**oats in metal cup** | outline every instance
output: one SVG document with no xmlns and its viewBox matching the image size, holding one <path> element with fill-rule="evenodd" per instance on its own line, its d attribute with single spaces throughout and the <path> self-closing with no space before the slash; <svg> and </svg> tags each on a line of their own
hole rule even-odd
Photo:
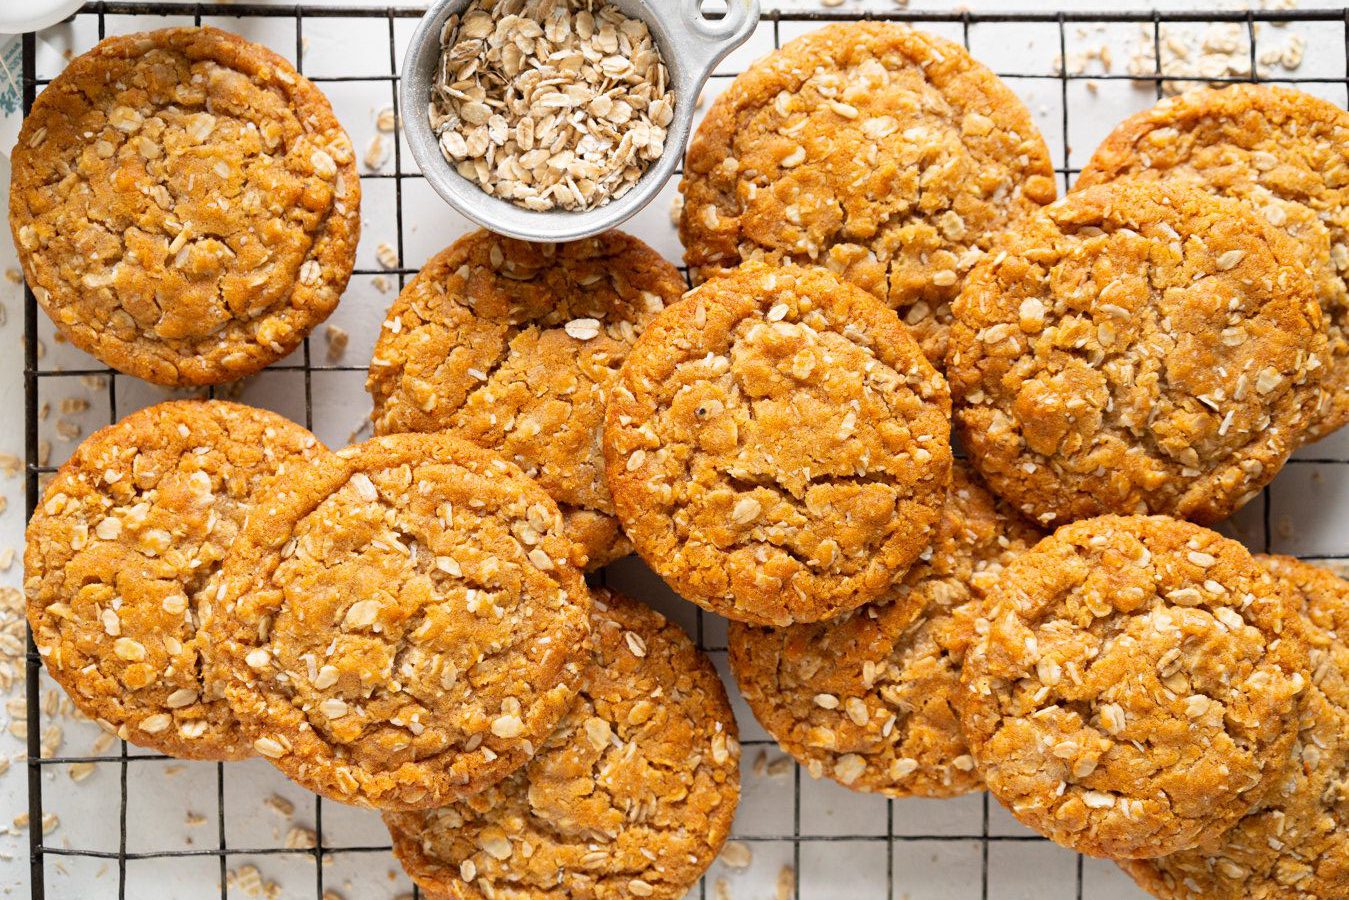
<svg viewBox="0 0 1349 900">
<path fill-rule="evenodd" d="M 535 211 L 593 209 L 624 195 L 662 154 L 675 103 L 668 72 L 646 24 L 596 0 L 475 0 L 462 14 L 449 17 L 441 32 L 442 53 L 429 105 L 429 119 L 444 156 L 462 176 L 478 184 L 486 193 Z"/>
</svg>

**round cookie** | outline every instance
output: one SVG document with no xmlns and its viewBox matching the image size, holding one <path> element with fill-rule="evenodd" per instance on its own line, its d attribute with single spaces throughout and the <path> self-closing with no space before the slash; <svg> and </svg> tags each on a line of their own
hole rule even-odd
<svg viewBox="0 0 1349 900">
<path fill-rule="evenodd" d="M 730 829 L 740 792 L 738 731 L 726 693 L 712 665 L 681 630 L 654 611 L 610 591 L 597 590 L 591 619 L 595 661 L 576 704 L 526 767 L 485 792 L 436 810 L 384 814 L 396 854 L 414 881 L 433 896 L 473 900 L 506 900 L 651 898 L 673 900 L 684 897 L 716 857 Z"/>
<path fill-rule="evenodd" d="M 24 566 L 29 621 L 34 641 L 48 671 L 83 712 L 130 743 L 182 758 L 212 760 L 242 759 L 252 752 L 224 698 L 224 685 L 208 669 L 213 647 L 198 624 L 209 617 L 221 585 L 221 569 L 256 501 L 269 495 L 271 480 L 327 453 L 309 431 L 274 413 L 223 401 L 173 401 L 140 410 L 88 437 L 52 479 L 28 526 Z"/>
<path fill-rule="evenodd" d="M 824 265 L 899 310 L 935 366 L 943 363 L 951 305 L 969 268 L 989 249 L 995 236 L 1021 216 L 1054 199 L 1056 191 L 1050 155 L 1025 106 L 999 78 L 955 43 L 899 24 L 864 22 L 830 25 L 792 41 L 752 65 L 715 101 L 690 144 L 681 190 L 685 201 L 678 229 L 696 279 L 751 259 Z"/>
<path fill-rule="evenodd" d="M 1144 889 L 1165 900 L 1311 900 L 1349 896 L 1349 797 L 1344 789 L 1349 777 L 1349 653 L 1343 638 L 1349 634 L 1349 583 L 1324 569 L 1286 557 L 1255 557 L 1295 595 L 1310 649 L 1310 681 L 1301 705 L 1297 738 L 1288 768 L 1262 806 L 1240 820 L 1230 832 L 1195 849 L 1152 860 L 1127 862 L 1123 866 Z"/>
<path fill-rule="evenodd" d="M 1163 513 L 1211 524 L 1228 516 L 1273 479 L 1314 418 L 1326 356 L 1326 336 L 1315 294 L 1290 240 L 1237 201 L 1209 197 L 1185 185 L 1124 181 L 1073 192 L 1004 238 L 997 254 L 973 271 L 955 305 L 947 372 L 956 401 L 956 424 L 977 468 L 992 489 L 1046 526 L 1101 514 Z"/>
<path fill-rule="evenodd" d="M 622 367 L 610 395 L 604 436 L 607 477 L 623 527 L 644 559 L 684 597 L 715 613 L 754 624 L 784 625 L 828 618 L 885 595 L 932 540 L 949 483 L 949 390 L 895 314 L 870 295 L 821 269 L 750 263 L 700 286 L 649 324 Z"/>
<path fill-rule="evenodd" d="M 1253 204 L 1265 220 L 1291 235 L 1313 277 L 1329 335 L 1326 379 L 1320 408 L 1306 439 L 1317 440 L 1349 422 L 1349 113 L 1336 104 L 1297 90 L 1270 85 L 1236 84 L 1221 89 L 1201 88 L 1167 100 L 1122 122 L 1096 151 L 1077 181 L 1078 188 L 1125 177 L 1180 180 Z"/>
<path fill-rule="evenodd" d="M 501 780 L 531 757 L 570 707 L 586 664 L 589 598 L 555 504 L 515 466 L 448 433 L 378 438 L 340 451 L 292 480 L 252 517 L 225 570 L 225 592 L 209 630 L 225 673 L 227 697 L 254 748 L 301 786 L 340 802 L 385 809 L 417 809 L 452 802 Z"/>
<path fill-rule="evenodd" d="M 985 616 L 966 655 L 957 705 L 962 727 L 989 789 L 1021 822 L 1069 848 L 1097 856 L 1147 858 L 1183 850 L 1222 834 L 1253 808 L 1280 778 L 1294 737 L 1297 696 L 1304 686 L 1307 657 L 1292 601 L 1241 545 L 1202 527 L 1170 517 L 1102 517 L 1068 524 L 1010 563 L 986 600 Z"/>
<path fill-rule="evenodd" d="M 592 569 L 632 552 L 620 531 L 604 476 L 600 436 L 609 386 L 640 331 L 659 310 L 678 299 L 686 286 L 677 270 L 643 242 L 618 231 L 567 244 L 531 244 L 480 231 L 467 235 L 431 259 L 394 302 L 374 351 L 367 387 L 374 399 L 373 417 L 376 434 L 453 429 L 482 446 L 502 453 L 540 483 L 561 507 L 569 534 L 586 552 Z"/>
<path fill-rule="evenodd" d="M 9 220 L 27 281 L 62 335 L 112 368 L 165 386 L 211 385 L 249 375 L 291 352 L 334 309 L 351 273 L 359 231 L 360 185 L 351 144 L 322 93 L 282 58 L 265 48 L 214 28 L 173 28 L 109 38 L 75 60 L 41 92 L 23 124 L 13 158 Z"/>
<path fill-rule="evenodd" d="M 981 788 L 982 783 L 959 727 L 953 705 L 962 660 L 986 591 L 997 579 L 1005 563 L 1039 539 L 1040 533 L 978 483 L 963 461 L 958 462 L 932 551 L 910 571 L 893 595 L 831 621 L 774 628 L 729 624 L 730 667 L 751 710 L 773 737 L 815 777 L 828 776 L 854 789 L 896 796 L 951 797 Z"/>
</svg>

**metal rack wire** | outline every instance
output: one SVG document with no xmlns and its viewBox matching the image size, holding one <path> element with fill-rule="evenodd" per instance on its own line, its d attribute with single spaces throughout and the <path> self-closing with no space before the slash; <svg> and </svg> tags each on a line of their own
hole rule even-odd
<svg viewBox="0 0 1349 900">
<path fill-rule="evenodd" d="M 169 759 L 157 754 L 130 754 L 124 741 L 117 756 L 41 756 L 40 658 L 29 638 L 26 670 L 28 743 L 27 779 L 29 795 L 31 899 L 47 898 L 46 866 L 53 857 L 94 857 L 117 864 L 117 900 L 128 896 L 127 861 L 213 856 L 219 862 L 219 897 L 228 900 L 227 865 L 231 858 L 279 854 L 308 855 L 314 859 L 314 898 L 321 898 L 325 890 L 324 861 L 340 854 L 386 854 L 389 846 L 332 846 L 324 841 L 322 800 L 315 802 L 314 847 L 301 849 L 231 846 L 227 840 L 225 765 L 216 763 L 215 847 L 128 852 L 128 767 L 142 762 Z M 1236 23 L 1246 28 L 1252 77 L 1207 80 L 1253 81 L 1257 78 L 1257 23 L 1316 22 L 1343 30 L 1346 60 L 1349 56 L 1349 9 L 1339 10 L 1009 13 L 990 14 L 905 11 L 860 14 L 837 10 L 767 13 L 759 28 L 771 34 L 774 48 L 781 45 L 783 23 L 824 23 L 869 18 L 918 24 L 939 23 L 959 28 L 967 47 L 972 26 L 1049 25 L 1057 28 L 1059 60 L 1068 59 L 1068 26 L 1132 23 L 1152 28 L 1155 69 L 1151 74 L 1073 74 L 1060 64 L 1057 72 L 999 72 L 1004 78 L 1057 81 L 1062 109 L 1062 165 L 1056 169 L 1065 189 L 1078 170 L 1071 165 L 1069 87 L 1072 82 L 1122 80 L 1149 83 L 1160 98 L 1164 82 L 1190 80 L 1195 76 L 1162 73 L 1162 25 L 1192 23 Z M 137 16 L 137 27 L 152 28 L 165 16 L 188 16 L 199 24 L 205 16 L 288 18 L 295 23 L 295 63 L 303 73 L 305 20 L 321 18 L 361 19 L 385 31 L 390 45 L 386 74 L 316 76 L 314 82 L 367 82 L 387 84 L 390 106 L 398 110 L 397 20 L 419 17 L 419 9 L 390 7 L 276 6 L 241 3 L 220 7 L 195 3 L 89 2 L 78 15 L 96 17 L 98 38 L 104 37 L 109 16 Z M 110 761 L 119 768 L 120 794 L 118 850 L 110 851 L 56 846 L 44 840 L 42 821 L 48 806 L 43 797 L 43 771 L 51 766 Z M 987 899 L 990 891 L 989 846 L 1001 842 L 1043 842 L 1037 836 L 990 834 L 990 799 L 982 797 L 982 826 L 976 834 L 907 834 L 896 831 L 896 802 L 887 800 L 884 834 L 804 835 L 800 768 L 791 777 L 793 796 L 790 833 L 740 837 L 744 841 L 789 843 L 798 879 L 802 871 L 802 846 L 817 841 L 883 841 L 886 847 L 884 897 L 896 896 L 896 844 L 911 841 L 977 841 L 980 847 L 981 895 Z M 39 411 L 44 404 L 44 388 L 55 378 L 88 375 L 106 375 L 110 422 L 118 419 L 117 379 L 109 369 L 43 370 L 38 363 L 38 309 L 33 292 L 25 289 L 25 384 L 26 500 L 30 516 L 40 497 L 40 479 L 55 469 L 39 464 Z M 393 141 L 393 173 L 362 173 L 362 181 L 392 180 L 399 269 L 357 269 L 355 275 L 396 275 L 400 287 L 416 269 L 404 268 L 403 184 L 422 175 L 404 170 L 401 146 Z M 313 381 L 317 372 L 363 372 L 365 367 L 316 361 L 306 338 L 298 362 L 280 363 L 269 370 L 303 372 L 305 426 L 314 427 Z M 26 114 L 44 81 L 36 76 L 36 38 L 31 34 L 23 37 L 23 107 Z M 1340 84 L 1349 92 L 1349 77 L 1298 77 L 1280 74 L 1281 83 Z M 726 647 L 707 644 L 703 612 L 698 611 L 695 634 L 700 648 L 723 653 Z M 1083 860 L 1076 858 L 1075 897 L 1084 899 Z M 1263 506 L 1263 546 L 1270 548 L 1269 498 Z M 772 741 L 745 741 L 748 753 Z M 1338 459 L 1301 459 L 1305 463 L 1345 462 Z M 696 891 L 704 899 L 710 894 L 706 883 Z M 214 888 L 203 885 L 200 897 L 214 894 Z"/>
</svg>

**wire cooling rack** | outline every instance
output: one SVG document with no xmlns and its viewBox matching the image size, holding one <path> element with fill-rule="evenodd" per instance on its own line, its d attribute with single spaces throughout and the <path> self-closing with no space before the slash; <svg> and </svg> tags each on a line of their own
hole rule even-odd
<svg viewBox="0 0 1349 900">
<path fill-rule="evenodd" d="M 122 744 L 107 755 L 43 755 L 42 738 L 51 711 L 41 698 L 51 692 L 30 638 L 26 673 L 32 898 L 258 897 L 233 869 L 246 861 L 262 868 L 307 861 L 278 892 L 287 897 L 359 900 L 417 893 L 396 875 L 378 819 L 311 798 L 312 842 L 266 841 L 266 826 L 236 825 L 242 795 L 257 798 L 270 771 L 260 764 L 171 764 L 169 758 Z M 827 898 L 1119 898 L 1140 896 L 1111 865 L 1074 855 L 1019 827 L 984 794 L 952 801 L 886 800 L 803 779 L 794 765 L 784 776 L 762 775 L 764 756 L 779 761 L 777 748 L 737 700 L 744 747 L 745 793 L 733 836 L 754 848 L 750 873 L 732 872 L 719 862 L 692 896 L 715 896 L 714 878 L 726 877 L 735 898 L 774 897 L 785 865 L 792 869 L 787 891 L 792 897 Z M 1349 12 L 1345 11 L 998 14 L 895 12 L 865 17 L 914 23 L 960 41 L 995 68 L 1038 114 L 1065 190 L 1102 131 L 1161 95 L 1165 84 L 1194 77 L 1162 71 L 1164 28 L 1233 22 L 1244 35 L 1252 75 L 1257 74 L 1261 28 L 1296 27 L 1308 36 L 1307 65 L 1276 78 L 1343 103 L 1348 92 Z M 330 94 L 350 94 L 358 104 L 397 108 L 401 54 L 420 10 L 404 8 L 99 2 L 87 4 L 66 28 L 77 53 L 106 35 L 188 22 L 221 24 L 272 45 Z M 468 228 L 433 201 L 400 139 L 393 139 L 391 158 L 363 176 L 365 232 L 352 285 L 339 313 L 363 321 L 368 346 L 391 299 L 354 286 L 383 278 L 401 286 L 422 259 Z M 1301 521 L 1349 490 L 1349 438 L 1332 438 L 1294 459 L 1283 477 L 1229 527 L 1254 548 L 1330 560 L 1349 559 L 1324 515 L 1313 535 L 1300 536 L 1282 524 L 1296 508 Z M 30 290 L 25 293 L 26 500 L 30 515 L 55 460 L 43 458 L 45 412 L 72 378 L 103 393 L 108 421 L 163 397 L 69 349 L 43 357 L 40 349 L 50 333 Z M 364 414 L 364 346 L 352 346 L 350 363 L 322 358 L 312 340 L 266 372 L 271 386 L 245 393 L 244 400 L 289 414 L 338 446 L 345 442 L 331 418 Z M 725 672 L 725 623 L 673 598 L 634 560 L 599 575 L 650 599 L 686 627 Z M 767 13 L 752 40 L 715 73 L 708 92 L 719 92 L 752 58 L 819 24 L 865 16 L 828 10 Z M 1072 71 L 1066 61 L 1086 29 L 1115 41 L 1121 28 L 1152 43 L 1152 72 Z M 327 32 L 329 47 L 376 45 L 376 66 L 332 63 L 315 72 L 306 37 Z M 673 198 L 674 185 L 629 227 L 671 257 L 680 255 L 663 205 Z M 40 39 L 28 34 L 23 41 L 24 112 L 61 64 L 42 70 Z M 105 788 L 88 799 L 59 788 L 58 767 L 96 765 Z M 159 824 L 167 808 L 182 809 L 180 795 L 198 811 L 194 838 L 168 837 Z M 383 236 L 397 253 L 397 267 L 379 266 L 368 247 Z M 1096 130 L 1079 128 L 1071 113 L 1092 102 Z M 378 201 L 389 233 L 380 235 L 365 207 Z M 187 791 L 168 777 L 187 765 L 197 768 Z M 54 813 L 72 826 L 44 835 L 44 814 Z M 339 116 L 355 135 L 349 112 L 334 98 Z"/>
</svg>

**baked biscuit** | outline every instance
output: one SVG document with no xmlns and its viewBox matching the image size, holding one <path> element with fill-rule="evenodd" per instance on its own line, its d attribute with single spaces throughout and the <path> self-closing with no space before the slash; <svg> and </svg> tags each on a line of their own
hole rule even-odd
<svg viewBox="0 0 1349 900">
<path fill-rule="evenodd" d="M 1338 105 L 1298 90 L 1269 85 L 1235 84 L 1221 89 L 1201 88 L 1167 100 L 1122 122 L 1103 142 L 1078 178 L 1078 188 L 1126 177 L 1181 180 L 1253 204 L 1266 221 L 1290 234 L 1315 282 L 1329 336 L 1326 376 L 1321 405 L 1306 439 L 1320 439 L 1349 421 L 1349 113 Z"/>
<path fill-rule="evenodd" d="M 242 759 L 252 752 L 225 700 L 223 684 L 210 671 L 213 646 L 199 626 L 217 601 L 223 565 L 254 506 L 271 494 L 270 482 L 327 453 L 309 431 L 274 413 L 223 401 L 172 401 L 138 411 L 88 437 L 50 482 L 28 526 L 24 563 L 29 622 L 35 643 L 48 671 L 82 711 L 128 742 L 181 758 L 213 760 Z"/>
<path fill-rule="evenodd" d="M 962 727 L 989 789 L 1019 820 L 1065 846 L 1096 856 L 1143 858 L 1175 853 L 1217 838 L 1257 805 L 1280 780 L 1296 733 L 1298 696 L 1306 684 L 1307 655 L 1293 601 L 1239 544 L 1191 523 L 1165 517 L 1102 517 L 1068 524 L 1010 563 L 987 597 L 984 619 L 966 655 L 957 705 Z"/>
<path fill-rule="evenodd" d="M 676 900 L 685 896 L 716 857 L 728 833 L 739 797 L 739 753 L 736 724 L 722 684 L 711 664 L 680 629 L 643 605 L 603 589 L 597 591 L 591 619 L 595 661 L 573 709 L 526 767 L 487 791 L 436 810 L 385 814 L 396 854 L 416 883 L 433 896 L 475 900 L 615 900 L 633 898 Z"/>
<path fill-rule="evenodd" d="M 523 764 L 545 740 L 571 705 L 586 664 L 589 597 L 554 503 L 512 464 L 448 433 L 378 438 L 340 451 L 288 481 L 251 518 L 226 567 L 223 597 L 208 627 L 226 683 L 227 696 L 254 749 L 302 786 L 340 802 L 386 809 L 427 809 L 487 788 Z"/>
<path fill-rule="evenodd" d="M 1298 733 L 1287 769 L 1261 807 L 1241 819 L 1231 831 L 1195 849 L 1151 860 L 1126 862 L 1124 866 L 1142 888 L 1165 900 L 1311 900 L 1349 896 L 1349 729 L 1349 650 L 1343 636 L 1349 633 L 1349 583 L 1324 569 L 1286 557 L 1255 557 L 1294 594 L 1309 645 L 1311 674 L 1297 723 Z"/>
<path fill-rule="evenodd" d="M 828 776 L 851 788 L 896 796 L 951 797 L 982 787 L 953 708 L 963 658 L 986 591 L 999 577 L 1005 562 L 1037 541 L 1041 533 L 983 488 L 964 462 L 958 460 L 934 545 L 910 571 L 892 595 L 831 621 L 774 628 L 731 623 L 729 633 L 730 666 L 754 715 L 787 752 L 808 768 L 813 777 Z"/>
<path fill-rule="evenodd" d="M 617 231 L 569 244 L 531 244 L 480 231 L 466 236 L 431 259 L 394 302 L 374 351 L 367 387 L 374 399 L 373 417 L 376 434 L 453 429 L 480 445 L 500 452 L 538 481 L 562 509 L 568 534 L 584 548 L 593 569 L 632 551 L 620 530 L 604 475 L 600 436 L 609 386 L 637 336 L 656 313 L 679 298 L 685 286 L 677 270 L 643 242 Z"/>
<path fill-rule="evenodd" d="M 605 427 L 606 472 L 619 517 L 640 555 L 683 596 L 708 610 L 754 624 L 782 625 L 831 617 L 886 594 L 933 539 L 950 478 L 949 395 L 945 384 L 895 314 L 865 292 L 820 269 L 750 263 L 702 285 L 657 316 L 634 345 L 611 391 Z"/>
<path fill-rule="evenodd" d="M 824 265 L 894 307 L 911 327 L 934 365 L 943 365 L 951 305 L 968 270 L 988 249 L 997 233 L 1056 196 L 1054 172 L 1047 148 L 1024 105 L 998 77 L 955 43 L 896 23 L 862 22 L 831 25 L 792 41 L 749 67 L 713 104 L 690 144 L 681 189 L 685 200 L 679 227 L 687 261 L 697 279 L 749 259 Z"/>
<path fill-rule="evenodd" d="M 1121 181 L 1072 193 L 1003 238 L 997 252 L 971 274 L 954 308 L 947 373 L 957 402 L 956 424 L 976 467 L 992 489 L 1046 526 L 1101 514 L 1166 513 L 1209 524 L 1225 518 L 1271 481 L 1314 420 L 1327 356 L 1325 330 L 1315 293 L 1290 239 L 1238 201 L 1214 198 L 1185 185 Z"/>
<path fill-rule="evenodd" d="M 112 368 L 164 386 L 210 385 L 250 375 L 293 350 L 334 309 L 351 273 L 359 231 L 360 185 L 350 141 L 321 92 L 275 52 L 210 27 L 168 29 L 109 38 L 76 59 L 39 94 L 19 133 L 10 192 L 10 225 L 28 283 L 62 335 Z"/>
</svg>

